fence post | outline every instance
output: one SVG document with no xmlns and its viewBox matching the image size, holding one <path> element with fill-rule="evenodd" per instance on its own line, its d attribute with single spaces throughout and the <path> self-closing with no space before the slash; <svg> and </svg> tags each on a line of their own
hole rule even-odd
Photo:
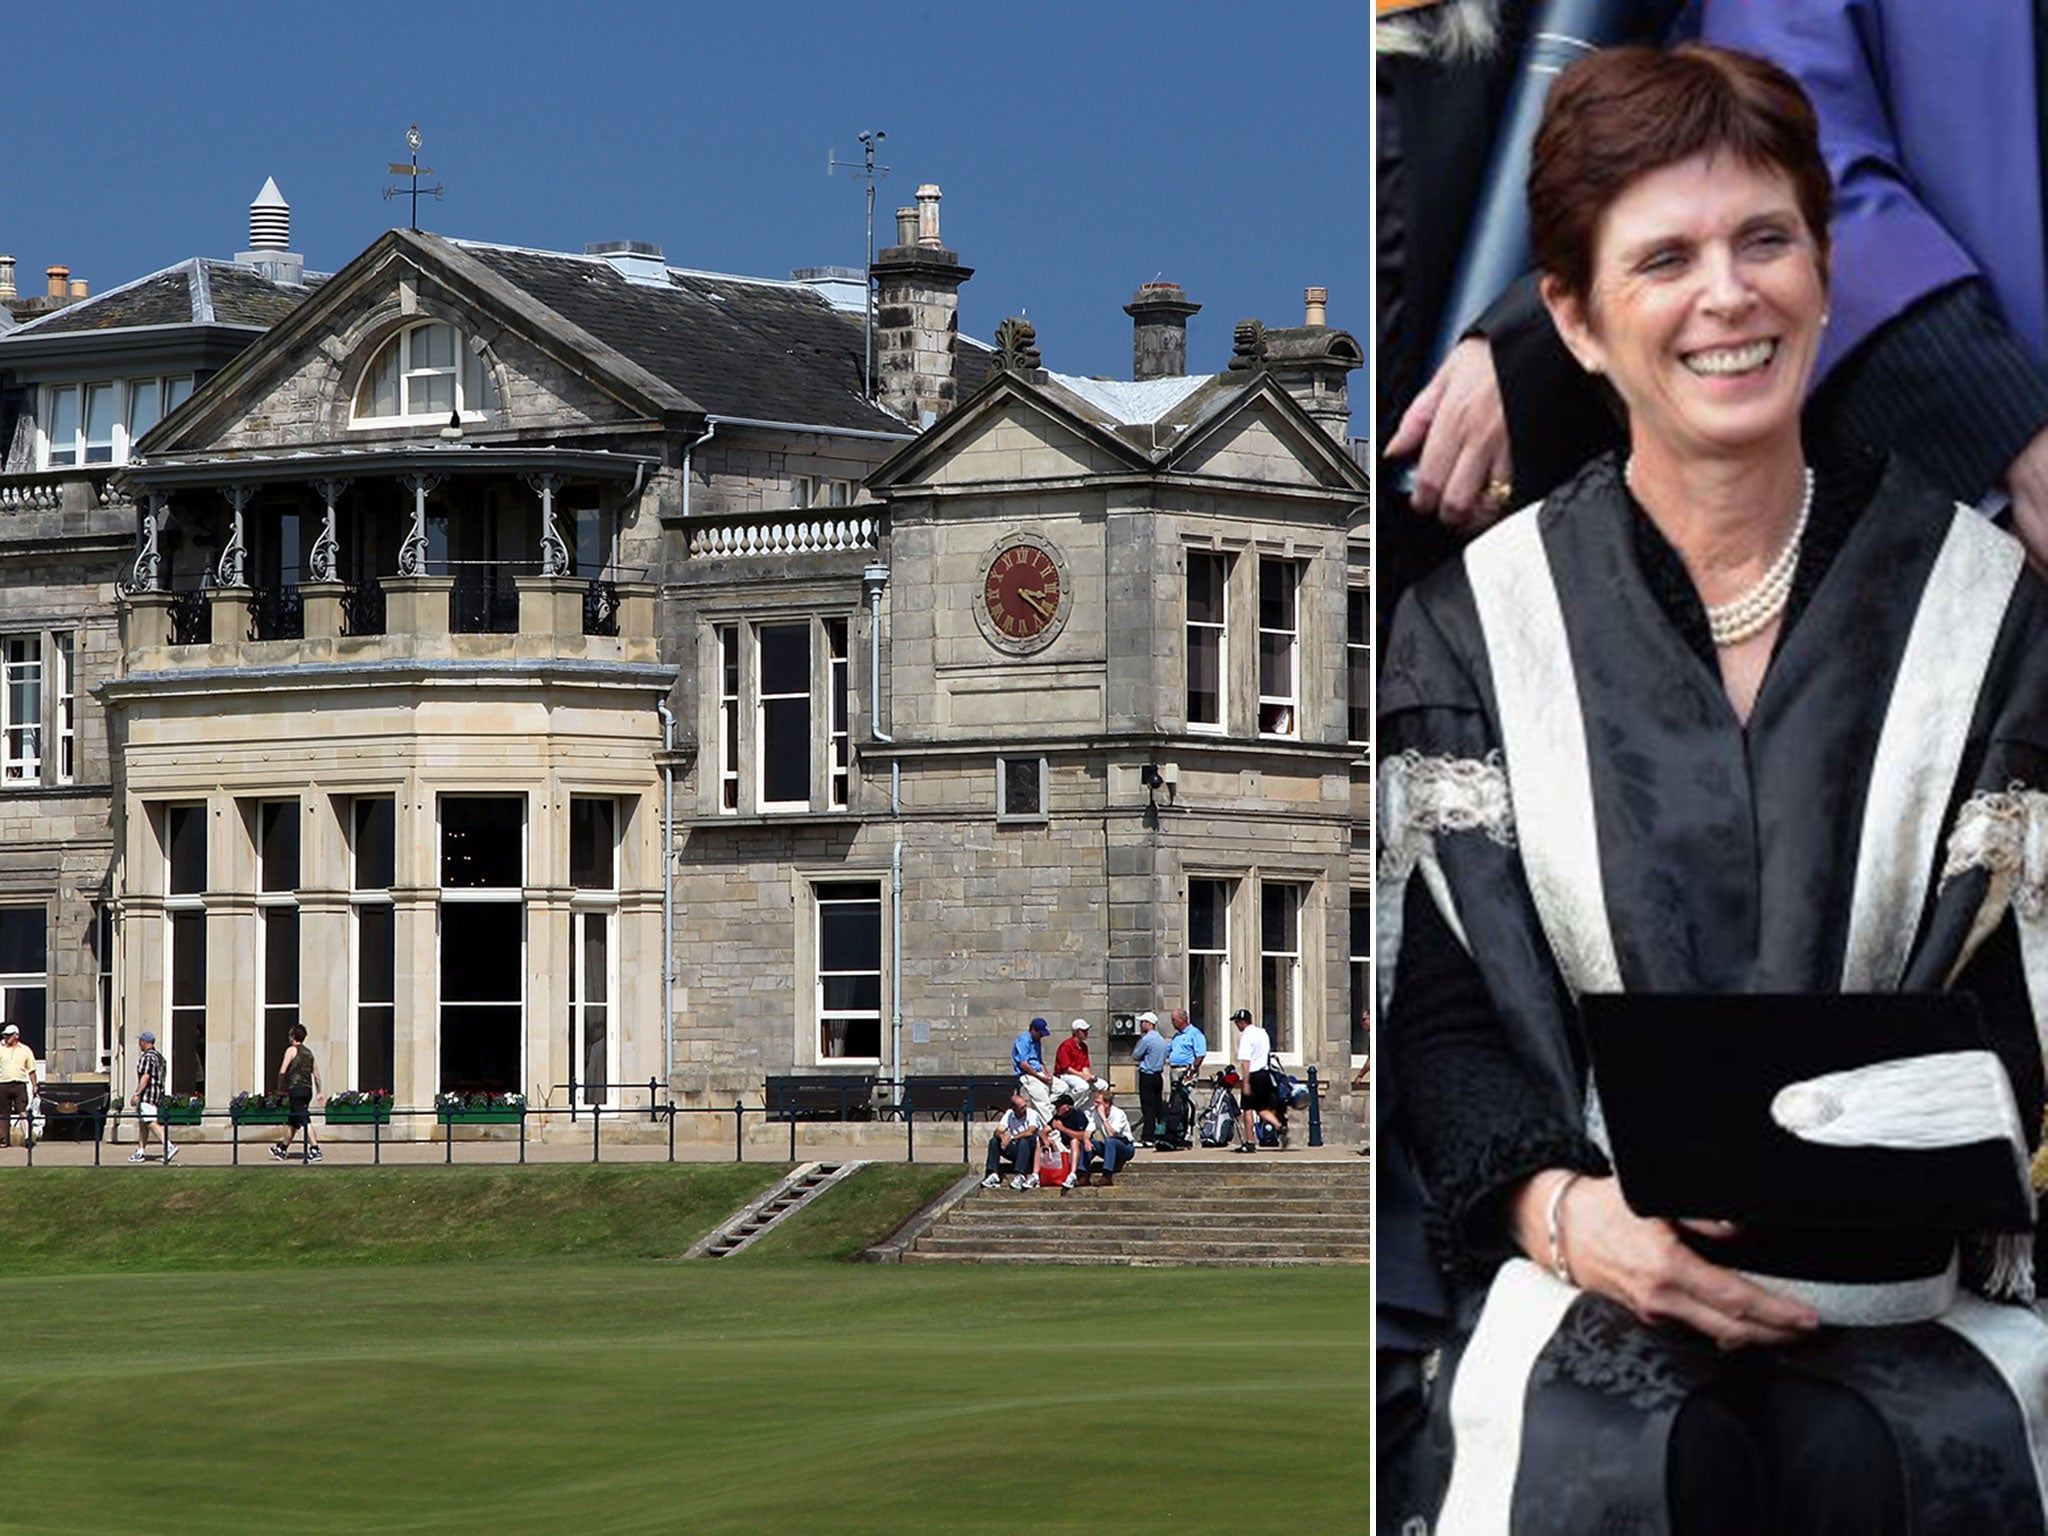
<svg viewBox="0 0 2048 1536">
<path fill-rule="evenodd" d="M 660 1118 L 657 1103 L 657 1080 L 651 1075 L 648 1084 L 650 1096 L 650 1123 L 656 1122 Z"/>
<path fill-rule="evenodd" d="M 797 1121 L 795 1111 L 793 1107 L 788 1111 L 789 1145 L 788 1159 L 793 1165 L 797 1160 Z"/>
<path fill-rule="evenodd" d="M 667 1107 L 668 1121 L 668 1161 L 672 1164 L 675 1160 L 675 1134 L 676 1110 L 672 1101 Z"/>
<path fill-rule="evenodd" d="M 576 1092 L 578 1086 L 572 1074 L 568 1085 L 572 1124 L 576 1121 L 578 1114 Z"/>
<path fill-rule="evenodd" d="M 519 1129 L 519 1162 L 522 1167 L 526 1164 L 527 1139 L 526 1129 L 527 1117 L 527 1109 L 522 1104 L 518 1121 Z"/>
<path fill-rule="evenodd" d="M 1307 1076 L 1310 1097 L 1308 1147 L 1319 1147 L 1324 1144 L 1321 1119 L 1321 1098 L 1317 1067 L 1309 1066 Z"/>
<path fill-rule="evenodd" d="M 593 1164 L 598 1163 L 600 1159 L 600 1129 L 601 1111 L 598 1106 L 593 1106 L 591 1117 L 593 1128 Z"/>
<path fill-rule="evenodd" d="M 906 1129 L 906 1163 L 915 1163 L 914 1148 L 914 1110 L 906 1105 L 903 1112 Z"/>
<path fill-rule="evenodd" d="M 972 1165 L 971 1146 L 972 1112 L 973 1095 L 971 1086 L 964 1093 L 961 1115 L 962 1129 L 962 1158 L 964 1164 Z"/>
<path fill-rule="evenodd" d="M 231 1108 L 229 1112 L 231 1121 L 231 1165 L 239 1167 L 239 1130 L 240 1122 Z"/>
<path fill-rule="evenodd" d="M 106 1108 L 103 1101 L 97 1120 L 96 1134 L 94 1140 L 94 1165 L 97 1169 L 101 1165 L 102 1143 L 105 1135 L 106 1125 Z"/>
<path fill-rule="evenodd" d="M 453 1125 L 453 1118 L 443 1121 L 444 1141 L 444 1165 L 452 1165 Z M 441 1118 L 437 1113 L 437 1119 Z"/>
<path fill-rule="evenodd" d="M 735 1162 L 744 1162 L 743 1131 L 744 1103 L 736 1099 L 734 1108 L 735 1114 Z"/>
</svg>

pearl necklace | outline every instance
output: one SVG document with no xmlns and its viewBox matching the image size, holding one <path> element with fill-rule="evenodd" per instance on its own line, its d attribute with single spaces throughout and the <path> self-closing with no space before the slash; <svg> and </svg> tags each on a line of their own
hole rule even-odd
<svg viewBox="0 0 2048 1536">
<path fill-rule="evenodd" d="M 1771 565 L 1752 587 L 1725 603 L 1704 605 L 1711 638 L 1716 648 L 1729 648 L 1757 635 L 1777 619 L 1788 603 L 1815 494 L 1815 475 L 1810 466 L 1805 469 L 1802 500 L 1791 535 Z M 1624 464 L 1624 480 L 1634 495 L 1632 458 Z"/>
</svg>

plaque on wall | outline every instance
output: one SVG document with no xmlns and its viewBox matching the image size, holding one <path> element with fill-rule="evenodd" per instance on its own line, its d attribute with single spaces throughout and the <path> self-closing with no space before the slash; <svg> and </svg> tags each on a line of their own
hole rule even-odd
<svg viewBox="0 0 2048 1536">
<path fill-rule="evenodd" d="M 1056 545 L 1035 534 L 1019 533 L 1006 536 L 993 547 L 983 561 L 980 597 L 975 605 L 976 617 L 985 637 L 996 648 L 1013 655 L 1031 654 L 1049 645 L 1060 634 L 1073 605 L 1065 562 Z"/>
</svg>

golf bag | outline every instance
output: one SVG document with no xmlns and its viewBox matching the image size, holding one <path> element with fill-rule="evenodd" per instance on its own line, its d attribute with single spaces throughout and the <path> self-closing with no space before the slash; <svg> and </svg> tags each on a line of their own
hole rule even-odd
<svg viewBox="0 0 2048 1536">
<path fill-rule="evenodd" d="M 1187 1082 L 1177 1078 L 1171 1086 L 1165 1107 L 1162 1132 L 1155 1144 L 1155 1150 L 1182 1150 L 1191 1147 L 1196 1115 L 1193 1098 Z"/>
<path fill-rule="evenodd" d="M 1200 1119 L 1200 1139 L 1203 1146 L 1213 1148 L 1229 1147 L 1236 1138 L 1240 1116 L 1237 1100 L 1228 1087 L 1219 1079 L 1214 1088 L 1209 1102 Z"/>
</svg>

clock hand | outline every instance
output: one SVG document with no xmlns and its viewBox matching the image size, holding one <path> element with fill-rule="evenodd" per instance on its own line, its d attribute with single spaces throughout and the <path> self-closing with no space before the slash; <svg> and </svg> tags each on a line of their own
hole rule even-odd
<svg viewBox="0 0 2048 1536">
<path fill-rule="evenodd" d="M 1014 593 L 1027 603 L 1042 617 L 1051 618 L 1053 610 L 1044 602 L 1042 589 L 1030 589 L 1016 588 Z"/>
</svg>

